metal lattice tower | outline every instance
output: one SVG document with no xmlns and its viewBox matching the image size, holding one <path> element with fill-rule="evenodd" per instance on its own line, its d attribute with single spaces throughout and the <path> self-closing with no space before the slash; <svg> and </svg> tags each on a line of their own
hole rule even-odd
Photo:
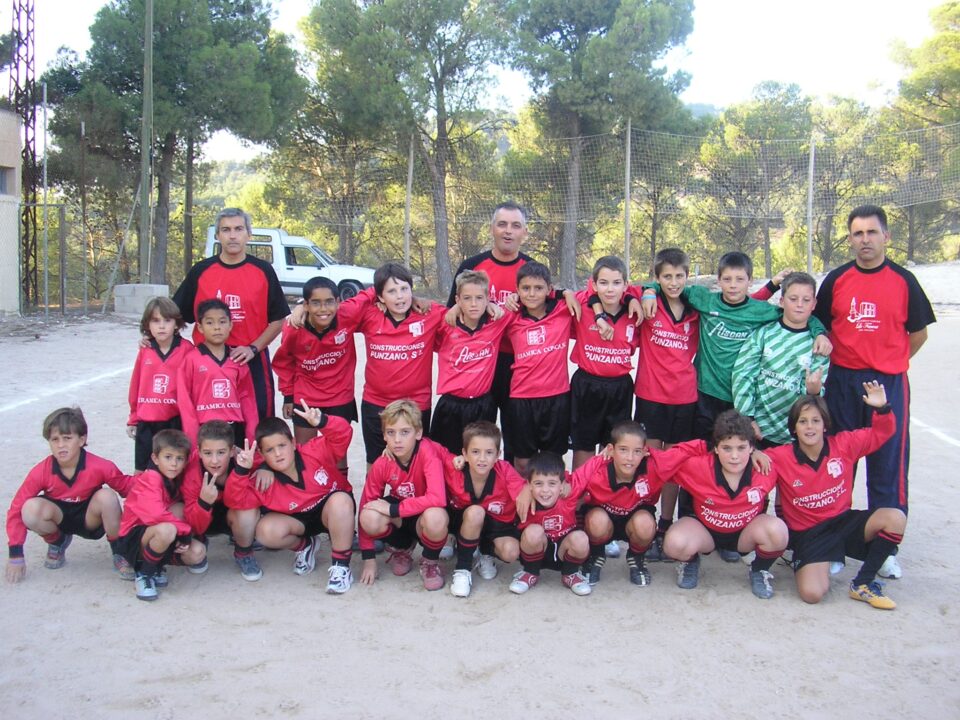
<svg viewBox="0 0 960 720">
<path fill-rule="evenodd" d="M 10 75 L 10 95 L 16 112 L 22 120 L 24 137 L 22 152 L 22 189 L 21 234 L 22 255 L 21 262 L 21 290 L 24 304 L 39 305 L 37 222 L 37 198 L 38 170 L 36 150 L 36 76 L 34 46 L 35 17 L 33 0 L 13 0 L 13 33 L 15 45 Z"/>
</svg>

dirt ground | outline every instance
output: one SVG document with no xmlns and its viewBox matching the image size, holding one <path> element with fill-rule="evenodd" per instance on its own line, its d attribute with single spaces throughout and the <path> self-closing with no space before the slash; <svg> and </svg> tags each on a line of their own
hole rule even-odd
<svg viewBox="0 0 960 720">
<path fill-rule="evenodd" d="M 836 578 L 824 604 L 809 607 L 799 600 L 789 568 L 775 566 L 777 596 L 767 603 L 750 595 L 745 566 L 705 557 L 700 585 L 694 592 L 677 589 L 673 564 L 653 564 L 653 586 L 639 589 L 628 584 L 624 559 L 610 561 L 592 597 L 574 597 L 549 570 L 537 589 L 519 598 L 506 590 L 513 568 L 504 568 L 493 582 L 475 578 L 474 593 L 466 600 L 423 590 L 415 573 L 401 579 L 384 572 L 373 588 L 357 585 L 343 597 L 324 595 L 329 544 L 321 545 L 317 572 L 303 578 L 293 575 L 291 552 L 260 553 L 265 577 L 254 584 L 241 580 L 224 537 L 211 540 L 209 573 L 197 577 L 175 567 L 159 601 L 145 604 L 112 572 L 106 541 L 75 541 L 61 570 L 43 569 L 44 543 L 31 534 L 26 546 L 28 576 L 18 587 L 0 582 L 0 615 L 8 620 L 0 636 L 0 703 L 3 718 L 114 718 L 379 717 L 632 717 L 649 711 L 663 718 L 960 718 L 960 611 L 952 605 L 960 595 L 960 573 L 955 558 L 960 523 L 951 509 L 960 507 L 960 417 L 956 412 L 960 342 L 960 266 L 953 264 L 930 278 L 939 319 L 911 371 L 913 398 L 911 517 L 901 556 L 905 577 L 886 586 L 899 608 L 885 613 L 846 598 L 853 565 Z M 21 322 L 0 331 L 0 360 L 7 380 L 0 388 L 0 504 L 5 508 L 28 470 L 48 452 L 39 430 L 44 416 L 57 406 L 79 404 L 90 424 L 89 449 L 132 471 L 133 446 L 124 433 L 128 371 L 136 353 L 136 321 L 114 318 L 40 326 Z M 351 468 L 364 465 L 358 431 L 350 450 Z M 865 505 L 861 481 L 856 502 Z"/>
</svg>

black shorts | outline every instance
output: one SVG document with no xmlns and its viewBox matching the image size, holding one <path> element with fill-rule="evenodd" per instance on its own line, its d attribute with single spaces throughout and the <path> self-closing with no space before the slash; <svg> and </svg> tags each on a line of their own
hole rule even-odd
<svg viewBox="0 0 960 720">
<path fill-rule="evenodd" d="M 319 406 L 318 408 L 324 413 L 331 416 L 336 416 L 351 422 L 358 422 L 358 417 L 357 408 L 355 399 L 343 404 L 334 406 Z M 316 428 L 299 415 L 294 413 L 292 418 L 292 422 L 295 427 L 315 429 Z"/>
<path fill-rule="evenodd" d="M 539 398 L 512 398 L 509 405 L 510 425 L 512 436 L 512 448 L 516 458 L 529 458 L 539 451 L 551 451 L 562 457 L 566 452 L 569 446 L 570 406 L 570 393 L 566 392 L 555 396 Z"/>
<path fill-rule="evenodd" d="M 629 419 L 632 400 L 633 379 L 628 375 L 613 378 L 599 377 L 578 368 L 571 381 L 571 419 L 570 424 L 573 448 L 575 450 L 596 452 L 597 445 L 606 445 L 610 440 L 610 432 L 617 423 Z"/>
<path fill-rule="evenodd" d="M 704 526 L 707 530 L 713 539 L 716 550 L 734 551 L 744 555 L 749 554 L 738 551 L 738 543 L 743 529 L 729 533 L 721 533 Z"/>
<path fill-rule="evenodd" d="M 142 539 L 145 532 L 151 526 L 141 525 L 137 525 L 132 528 L 128 534 L 119 536 L 116 545 L 116 551 L 128 561 L 133 567 L 138 569 L 143 558 L 142 553 Z M 160 565 L 164 565 L 170 563 L 174 556 L 176 543 L 172 543 L 162 557 Z"/>
<path fill-rule="evenodd" d="M 365 401 L 361 401 L 360 412 L 361 427 L 365 450 L 366 462 L 372 465 L 381 455 L 386 447 L 380 415 L 385 408 Z M 421 410 L 423 428 L 430 428 L 431 410 Z"/>
<path fill-rule="evenodd" d="M 228 508 L 222 501 L 218 501 L 213 504 L 211 512 L 211 521 L 209 526 L 203 534 L 207 536 L 220 535 L 224 534 L 228 535 L 233 534 L 227 519 Z"/>
<path fill-rule="evenodd" d="M 611 539 L 620 541 L 629 542 L 629 538 L 626 529 L 629 522 L 637 512 L 645 511 L 650 514 L 655 522 L 656 520 L 656 506 L 644 504 L 639 506 L 627 515 L 620 515 L 609 512 L 605 508 L 598 506 L 584 506 L 584 510 L 587 512 L 596 507 L 606 512 L 613 525 L 613 535 Z"/>
<path fill-rule="evenodd" d="M 503 434 L 503 452 L 505 461 L 512 462 L 514 457 L 512 449 L 511 433 L 509 424 L 510 420 L 508 409 L 510 400 L 510 387 L 512 379 L 512 366 L 514 359 L 514 354 L 509 352 L 500 352 L 498 356 L 491 391 L 496 406 L 499 411 L 500 426 Z"/>
<path fill-rule="evenodd" d="M 491 542 L 498 537 L 511 537 L 519 540 L 520 536 L 519 528 L 515 524 L 501 521 L 487 514 L 485 515 L 480 537 L 481 542 L 487 541 Z M 465 510 L 449 507 L 447 511 L 449 518 L 449 532 L 454 535 L 459 534 L 463 516 Z"/>
<path fill-rule="evenodd" d="M 552 570 L 561 570 L 562 561 L 559 556 L 559 547 L 563 539 L 561 538 L 555 541 L 548 537 L 543 559 L 542 564 L 542 568 Z"/>
<path fill-rule="evenodd" d="M 429 436 L 433 440 L 457 455 L 461 454 L 463 447 L 463 429 L 470 423 L 481 420 L 495 422 L 497 409 L 493 396 L 489 393 L 475 398 L 467 399 L 448 394 L 441 395 L 433 411 Z"/>
<path fill-rule="evenodd" d="M 694 437 L 697 439 L 710 440 L 712 437 L 713 425 L 717 417 L 723 412 L 734 407 L 732 402 L 723 400 L 704 393 L 698 392 L 694 422 Z"/>
<path fill-rule="evenodd" d="M 305 529 L 303 535 L 305 537 L 312 537 L 321 533 L 328 532 L 328 528 L 322 523 L 322 514 L 326 504 L 332 496 L 338 493 L 342 493 L 348 496 L 354 504 L 354 512 L 355 510 L 355 502 L 351 493 L 344 490 L 335 490 L 322 499 L 318 504 L 309 510 L 297 513 L 289 513 L 288 516 L 297 520 L 303 524 Z"/>
<path fill-rule="evenodd" d="M 696 403 L 669 405 L 636 397 L 634 420 L 644 426 L 648 438 L 658 440 L 670 444 L 674 444 L 694 439 L 694 418 L 696 410 Z"/>
<path fill-rule="evenodd" d="M 91 499 L 77 503 L 63 501 L 41 496 L 58 507 L 63 515 L 63 519 L 58 526 L 61 532 L 92 540 L 100 539 L 106 533 L 102 525 L 92 530 L 86 527 L 85 518 Z"/>
<path fill-rule="evenodd" d="M 790 533 L 790 546 L 794 551 L 794 557 L 798 568 L 808 564 L 820 562 L 841 562 L 847 557 L 863 560 L 867 553 L 867 542 L 864 537 L 866 525 L 874 511 L 870 510 L 849 510 L 808 529 Z"/>
<path fill-rule="evenodd" d="M 274 402 L 275 390 L 273 373 L 268 348 L 264 348 L 250 360 L 247 366 L 249 370 L 256 400 L 259 420 L 275 416 Z M 242 447 L 242 438 L 239 446 Z"/>
<path fill-rule="evenodd" d="M 390 532 L 385 536 L 381 538 L 387 545 L 397 549 L 407 549 L 413 547 L 415 543 L 419 540 L 416 530 L 416 525 L 420 515 L 401 518 L 401 523 L 399 527 L 395 526 L 391 523 L 390 528 Z M 400 501 L 396 498 L 384 498 L 391 501 Z"/>
<path fill-rule="evenodd" d="M 182 423 L 179 415 L 169 420 L 152 422 L 138 422 L 136 426 L 135 441 L 135 470 L 140 471 L 156 468 L 151 460 L 153 439 L 154 435 L 162 430 L 169 429 L 182 430 Z"/>
</svg>

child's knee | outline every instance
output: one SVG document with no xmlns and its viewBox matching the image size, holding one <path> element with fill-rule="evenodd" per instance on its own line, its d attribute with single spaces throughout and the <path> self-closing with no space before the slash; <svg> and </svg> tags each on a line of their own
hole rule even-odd
<svg viewBox="0 0 960 720">
<path fill-rule="evenodd" d="M 829 588 L 829 584 L 825 585 L 821 583 L 811 582 L 798 582 L 797 587 L 800 598 L 807 604 L 818 604 L 826 594 Z"/>
<path fill-rule="evenodd" d="M 102 512 L 113 510 L 119 513 L 121 509 L 118 496 L 112 489 L 106 488 L 101 488 L 92 495 L 90 505 L 97 508 Z"/>
<path fill-rule="evenodd" d="M 648 542 L 652 540 L 656 533 L 656 523 L 652 515 L 643 510 L 634 513 L 627 526 L 627 533 L 634 541 Z"/>
<path fill-rule="evenodd" d="M 518 541 L 510 539 L 513 541 L 499 543 L 495 545 L 496 551 L 497 554 L 504 563 L 510 563 L 514 562 L 518 559 L 520 551 L 520 545 Z"/>
<path fill-rule="evenodd" d="M 593 508 L 587 512 L 584 521 L 586 532 L 592 537 L 605 537 L 612 532 L 612 524 L 607 514 L 604 510 L 597 508 Z"/>
<path fill-rule="evenodd" d="M 447 513 L 441 508 L 429 508 L 421 515 L 423 529 L 427 533 L 434 536 L 445 533 L 447 529 L 449 520 Z"/>
<path fill-rule="evenodd" d="M 372 510 L 363 509 L 359 515 L 359 525 L 364 531 L 373 536 L 378 536 L 382 534 L 386 531 L 389 519 L 385 516 Z"/>
<path fill-rule="evenodd" d="M 575 531 L 567 537 L 567 551 L 569 555 L 571 553 L 577 556 L 583 556 L 589 553 L 589 540 L 587 535 L 582 531 Z"/>
<path fill-rule="evenodd" d="M 532 525 L 523 530 L 520 543 L 521 549 L 525 551 L 539 551 L 544 549 L 546 545 L 546 536 L 542 527 L 538 525 Z"/>
<path fill-rule="evenodd" d="M 481 527 L 485 519 L 486 513 L 483 507 L 478 505 L 472 505 L 464 510 L 462 524 L 468 525 L 472 528 L 477 528 Z"/>
</svg>

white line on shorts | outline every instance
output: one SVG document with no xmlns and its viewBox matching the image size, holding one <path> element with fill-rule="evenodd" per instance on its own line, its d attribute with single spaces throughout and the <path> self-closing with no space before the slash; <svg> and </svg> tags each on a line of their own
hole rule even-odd
<svg viewBox="0 0 960 720">
<path fill-rule="evenodd" d="M 930 426 L 914 417 L 911 417 L 911 423 L 915 425 L 919 428 L 929 432 L 941 441 L 960 448 L 960 440 L 955 439 L 935 427 Z"/>
<path fill-rule="evenodd" d="M 6 412 L 32 403 L 51 396 L 63 394 L 72 390 L 107 379 L 115 377 L 121 374 L 130 372 L 130 367 L 123 367 L 60 387 L 47 389 L 34 397 L 26 398 L 16 402 L 0 406 L 0 412 Z"/>
</svg>

